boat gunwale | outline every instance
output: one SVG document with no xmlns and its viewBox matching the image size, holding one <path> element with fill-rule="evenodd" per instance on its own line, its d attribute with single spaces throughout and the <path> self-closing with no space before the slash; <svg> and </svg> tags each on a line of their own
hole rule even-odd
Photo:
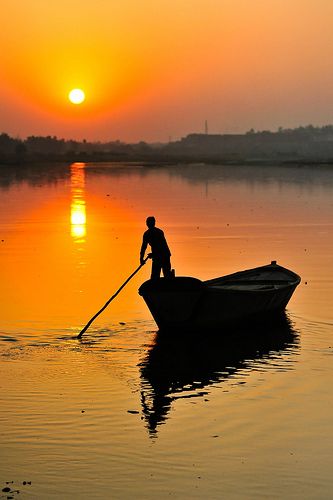
<svg viewBox="0 0 333 500">
<path fill-rule="evenodd" d="M 239 278 L 244 278 L 244 282 L 251 283 L 250 280 L 246 280 L 246 276 L 251 276 L 258 272 L 268 271 L 279 272 L 283 271 L 286 275 L 286 279 L 274 280 L 274 277 L 267 280 L 252 280 L 253 285 L 256 281 L 259 285 L 259 283 L 264 281 L 268 283 L 271 282 L 274 284 L 274 282 L 283 287 L 284 285 L 281 281 L 286 283 L 285 286 L 298 285 L 301 281 L 301 277 L 294 272 L 275 263 L 274 263 L 263 266 L 259 266 L 259 267 L 233 273 L 219 277 L 208 280 L 203 281 L 203 284 L 210 288 L 211 287 L 218 286 L 222 288 L 223 285 L 230 285 L 234 280 L 235 284 L 240 282 Z M 214 285 L 218 282 L 221 282 L 221 285 Z M 289 275 L 290 279 L 287 278 Z M 276 283 L 279 281 L 280 283 Z"/>
<path fill-rule="evenodd" d="M 283 290 L 287 288 L 295 287 L 299 284 L 296 282 L 288 282 L 284 284 L 275 285 L 273 284 L 256 288 L 254 286 L 250 286 L 246 287 L 243 284 L 243 288 L 237 288 L 236 286 L 232 287 L 226 286 L 208 286 L 204 288 L 205 292 L 216 293 L 220 292 L 235 293 L 239 294 L 244 293 L 263 293 L 276 292 L 280 290 Z"/>
</svg>

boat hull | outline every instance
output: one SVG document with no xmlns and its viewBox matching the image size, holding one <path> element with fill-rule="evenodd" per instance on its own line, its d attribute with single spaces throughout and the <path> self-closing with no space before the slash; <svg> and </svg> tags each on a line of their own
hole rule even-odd
<svg viewBox="0 0 333 500">
<path fill-rule="evenodd" d="M 218 330 L 223 326 L 251 320 L 266 319 L 284 310 L 300 280 L 298 275 L 275 264 L 269 265 L 204 282 L 196 279 L 183 277 L 171 279 L 162 278 L 154 282 L 150 280 L 146 282 L 140 287 L 139 292 L 143 297 L 154 319 L 160 330 Z"/>
</svg>

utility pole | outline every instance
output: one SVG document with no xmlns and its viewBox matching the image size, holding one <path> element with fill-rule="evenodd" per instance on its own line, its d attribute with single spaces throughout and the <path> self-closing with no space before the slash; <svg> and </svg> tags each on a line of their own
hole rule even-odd
<svg viewBox="0 0 333 500">
<path fill-rule="evenodd" d="M 208 123 L 206 119 L 205 122 L 205 135 L 208 135 Z"/>
</svg>

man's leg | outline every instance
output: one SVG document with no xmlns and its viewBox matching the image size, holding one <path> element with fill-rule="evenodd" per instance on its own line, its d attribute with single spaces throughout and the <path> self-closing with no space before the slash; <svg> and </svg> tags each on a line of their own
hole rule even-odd
<svg viewBox="0 0 333 500">
<path fill-rule="evenodd" d="M 171 265 L 170 258 L 163 261 L 162 268 L 164 277 L 168 278 L 172 277 L 171 269 Z"/>
<path fill-rule="evenodd" d="M 160 261 L 157 259 L 153 259 L 152 262 L 151 275 L 151 279 L 158 279 L 160 276 L 162 266 Z"/>
</svg>

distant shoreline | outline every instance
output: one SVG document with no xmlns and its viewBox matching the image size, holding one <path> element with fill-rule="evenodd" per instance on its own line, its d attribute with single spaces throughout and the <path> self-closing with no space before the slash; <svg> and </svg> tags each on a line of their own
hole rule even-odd
<svg viewBox="0 0 333 500">
<path fill-rule="evenodd" d="M 82 162 L 86 163 L 117 162 L 139 162 L 145 165 L 174 165 L 178 163 L 191 164 L 255 165 L 279 166 L 284 165 L 333 165 L 333 125 L 318 127 L 309 126 L 292 129 L 286 129 L 280 128 L 277 132 L 249 130 L 246 134 L 204 134 L 192 133 L 178 140 L 165 143 L 147 143 L 143 141 L 136 143 L 126 143 L 116 140 L 105 142 L 90 142 L 85 140 L 79 141 L 51 136 L 30 136 L 25 139 L 14 138 L 5 133 L 0 133 L 0 164 L 9 165 L 19 165 L 47 163 L 67 163 Z"/>
<path fill-rule="evenodd" d="M 333 166 L 333 158 L 314 159 L 310 158 L 271 159 L 267 158 L 248 159 L 242 158 L 233 159 L 220 157 L 213 158 L 201 157 L 194 158 L 184 157 L 165 158 L 158 156 L 150 158 L 142 156 L 135 158 L 126 156 L 120 157 L 111 156 L 106 155 L 102 157 L 98 155 L 60 155 L 48 155 L 28 156 L 23 159 L 11 158 L 5 159 L 0 159 L 0 168 L 5 167 L 22 167 L 45 164 L 45 168 L 55 165 L 69 165 L 73 163 L 97 163 L 101 164 L 106 163 L 121 163 L 131 165 L 137 164 L 148 167 L 156 167 L 186 165 L 197 165 L 246 166 L 301 166 Z"/>
</svg>

